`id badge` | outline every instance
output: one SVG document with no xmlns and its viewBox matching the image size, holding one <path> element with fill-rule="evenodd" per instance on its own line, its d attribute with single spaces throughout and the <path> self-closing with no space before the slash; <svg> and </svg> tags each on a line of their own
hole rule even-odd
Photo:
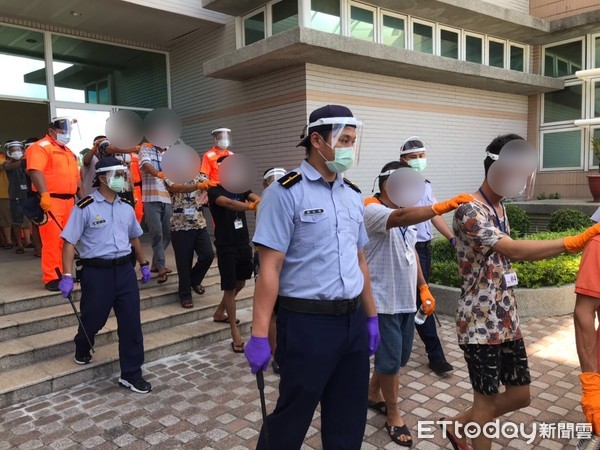
<svg viewBox="0 0 600 450">
<path fill-rule="evenodd" d="M 405 252 L 405 256 L 407 261 L 410 266 L 414 265 L 416 261 L 414 252 L 410 251 L 412 250 L 407 249 Z"/>
<path fill-rule="evenodd" d="M 189 207 L 191 208 L 185 208 L 184 210 L 184 214 L 187 215 L 194 215 L 196 211 L 197 210 L 193 207 Z"/>
<path fill-rule="evenodd" d="M 25 184 L 26 185 L 22 185 L 24 184 L 20 185 L 21 190 L 22 190 L 26 191 L 27 189 L 27 185 Z"/>
<path fill-rule="evenodd" d="M 507 288 L 508 287 L 512 287 L 517 285 L 518 283 L 518 279 L 517 275 L 514 271 L 512 272 L 506 273 L 504 276 Z"/>
<path fill-rule="evenodd" d="M 241 219 L 238 219 L 234 220 L 234 227 L 236 230 L 239 229 L 243 228 L 243 223 Z"/>
</svg>

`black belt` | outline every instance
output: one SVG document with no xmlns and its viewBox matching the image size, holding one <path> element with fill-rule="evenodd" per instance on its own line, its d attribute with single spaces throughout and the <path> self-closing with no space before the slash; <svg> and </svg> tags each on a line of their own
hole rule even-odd
<svg viewBox="0 0 600 450">
<path fill-rule="evenodd" d="M 331 301 L 325 300 L 315 300 L 295 298 L 283 296 L 278 296 L 279 306 L 294 312 L 311 314 L 334 315 L 348 315 L 353 313 L 358 309 L 359 303 L 359 299 L 358 297 L 348 300 L 335 300 Z"/>
<path fill-rule="evenodd" d="M 431 241 L 425 241 L 423 242 L 417 242 L 415 245 L 416 248 L 426 248 L 430 247 Z"/>
<path fill-rule="evenodd" d="M 73 198 L 75 194 L 56 194 L 52 193 L 51 192 L 50 197 L 54 198 L 63 199 L 71 199 Z"/>
<path fill-rule="evenodd" d="M 91 258 L 87 259 L 81 259 L 81 264 L 82 262 L 83 267 L 94 267 L 98 268 L 119 266 L 127 264 L 131 264 L 131 256 L 127 255 L 122 257 L 114 259 Z"/>
<path fill-rule="evenodd" d="M 142 182 L 136 182 L 135 181 L 134 186 L 141 186 L 142 184 Z"/>
</svg>

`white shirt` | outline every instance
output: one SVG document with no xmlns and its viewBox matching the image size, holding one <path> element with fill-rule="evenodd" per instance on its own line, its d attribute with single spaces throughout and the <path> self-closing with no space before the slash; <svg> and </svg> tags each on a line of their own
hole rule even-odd
<svg viewBox="0 0 600 450">
<path fill-rule="evenodd" d="M 417 270 L 417 257 L 415 247 L 417 240 L 417 230 L 415 226 L 386 229 L 389 216 L 394 210 L 380 204 L 371 203 L 365 207 L 364 221 L 369 241 L 364 250 L 370 273 L 372 288 L 378 313 L 385 314 L 412 313 L 416 311 Z"/>
</svg>

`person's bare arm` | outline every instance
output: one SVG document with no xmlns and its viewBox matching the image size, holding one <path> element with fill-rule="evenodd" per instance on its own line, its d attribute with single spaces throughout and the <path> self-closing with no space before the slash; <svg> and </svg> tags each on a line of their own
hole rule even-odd
<svg viewBox="0 0 600 450">
<path fill-rule="evenodd" d="M 138 262 L 140 265 L 144 264 L 148 261 L 145 257 L 141 243 L 139 239 L 140 238 L 134 238 L 129 240 L 135 252 L 136 258 Z"/>
<path fill-rule="evenodd" d="M 16 169 L 20 167 L 21 165 L 21 161 L 6 161 L 2 163 L 2 168 L 6 171 L 11 171 Z"/>
<path fill-rule="evenodd" d="M 505 235 L 491 248 L 496 252 L 514 261 L 531 261 L 545 259 L 558 255 L 566 251 L 564 243 L 564 239 L 544 240 L 513 240 L 510 236 Z"/>
<path fill-rule="evenodd" d="M 446 239 L 450 240 L 455 237 L 454 236 L 453 232 L 451 231 L 446 222 L 443 218 L 442 216 L 437 216 L 437 215 L 431 219 L 433 225 Z"/>
<path fill-rule="evenodd" d="M 386 228 L 389 229 L 397 227 L 405 227 L 417 224 L 431 219 L 436 216 L 436 215 L 430 206 L 420 206 L 418 207 L 399 208 L 394 210 L 388 217 Z"/>
<path fill-rule="evenodd" d="M 155 176 L 153 177 L 158 177 L 158 173 L 163 173 L 154 168 L 150 162 L 146 162 L 141 166 L 141 170 L 142 170 L 150 175 Z"/>
<path fill-rule="evenodd" d="M 62 260 L 62 266 L 63 264 L 62 271 L 63 275 L 72 273 L 73 264 L 75 252 L 75 246 L 69 242 L 63 239 Z"/>
<path fill-rule="evenodd" d="M 248 195 L 248 199 L 250 202 L 254 202 L 261 199 L 260 198 L 257 194 L 256 194 L 252 192 Z"/>
<path fill-rule="evenodd" d="M 169 192 L 174 193 L 189 193 L 194 192 L 198 189 L 197 184 L 180 184 L 174 183 L 169 186 L 168 187 Z"/>
<path fill-rule="evenodd" d="M 253 309 L 252 335 L 258 337 L 267 337 L 272 314 L 279 290 L 279 283 L 281 270 L 285 259 L 285 254 L 281 252 L 263 246 L 257 245 L 257 249 L 260 261 L 260 274 L 257 279 L 254 292 Z"/>
<path fill-rule="evenodd" d="M 248 203 L 235 200 L 229 198 L 225 196 L 221 195 L 214 201 L 217 205 L 234 211 L 241 212 L 250 211 L 250 204 Z M 262 266 L 261 269 L 262 271 Z"/>
<path fill-rule="evenodd" d="M 45 177 L 42 171 L 34 169 L 30 169 L 28 172 L 32 182 L 40 194 L 43 193 L 48 192 Z"/>
<path fill-rule="evenodd" d="M 82 160 L 84 166 L 88 167 L 91 163 L 91 162 L 97 151 L 97 146 L 95 143 L 90 151 L 85 154 Z"/>
<path fill-rule="evenodd" d="M 363 274 L 364 280 L 364 284 L 363 289 L 360 296 L 363 309 L 366 316 L 369 317 L 377 316 L 377 312 L 374 298 L 371 285 L 370 274 L 364 251 L 362 249 L 358 251 L 358 261 L 360 269 Z M 262 259 L 261 262 L 261 277 L 262 275 Z"/>
</svg>

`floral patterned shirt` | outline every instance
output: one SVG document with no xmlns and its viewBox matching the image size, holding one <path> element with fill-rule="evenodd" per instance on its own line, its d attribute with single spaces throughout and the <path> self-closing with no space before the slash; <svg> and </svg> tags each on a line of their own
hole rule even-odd
<svg viewBox="0 0 600 450">
<path fill-rule="evenodd" d="M 456 211 L 453 220 L 453 228 L 456 238 L 456 246 L 461 284 L 461 292 L 456 317 L 457 332 L 459 344 L 478 344 L 495 345 L 508 341 L 522 339 L 522 335 L 513 288 L 506 285 L 505 274 L 513 272 L 508 259 L 493 251 L 492 247 L 506 234 L 499 229 L 496 216 L 491 207 L 478 201 L 461 205 Z M 508 220 L 505 215 L 506 232 L 509 233 Z"/>
<path fill-rule="evenodd" d="M 191 193 L 171 193 L 172 206 L 171 227 L 171 231 L 185 231 L 193 229 L 202 229 L 206 227 L 206 221 L 202 213 L 202 205 L 200 200 L 201 191 L 195 191 Z M 206 178 L 199 174 L 194 180 L 186 184 L 197 184 Z"/>
</svg>

